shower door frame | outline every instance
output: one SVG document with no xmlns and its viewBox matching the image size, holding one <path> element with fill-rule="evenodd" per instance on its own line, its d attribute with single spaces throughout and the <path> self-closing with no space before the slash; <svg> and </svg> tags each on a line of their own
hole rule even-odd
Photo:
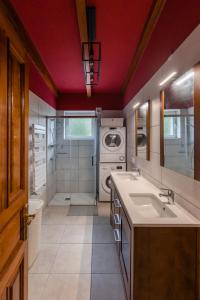
<svg viewBox="0 0 200 300">
<path fill-rule="evenodd" d="M 48 126 L 48 120 L 51 119 L 55 119 L 53 120 L 60 119 L 76 119 L 74 118 L 81 119 L 88 119 L 88 118 L 92 119 L 96 119 L 95 132 L 96 134 L 98 131 L 98 116 L 96 115 L 77 115 L 67 116 L 63 115 L 59 116 L 58 115 L 54 116 L 46 116 L 46 123 L 47 125 Z M 94 143 L 95 155 L 96 159 L 93 158 L 93 167 L 95 168 L 94 172 L 95 172 L 94 193 L 94 198 L 95 202 L 94 205 L 98 204 L 97 203 L 97 179 L 98 161 L 97 163 L 98 157 L 98 142 L 97 140 L 98 136 L 96 135 L 94 140 L 95 144 Z M 47 131 L 47 140 L 48 138 L 48 130 Z M 69 194 L 72 194 L 70 191 Z M 47 150 L 49 149 L 47 148 L 46 148 Z M 48 186 L 48 181 L 47 184 Z M 49 128 L 47 127 L 47 129 Z M 48 145 L 47 146 L 48 148 Z M 55 154 L 56 156 L 56 153 Z"/>
</svg>

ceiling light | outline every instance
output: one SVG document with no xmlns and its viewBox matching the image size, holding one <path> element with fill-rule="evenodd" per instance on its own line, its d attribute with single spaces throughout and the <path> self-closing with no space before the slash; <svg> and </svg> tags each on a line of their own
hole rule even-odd
<svg viewBox="0 0 200 300">
<path fill-rule="evenodd" d="M 133 109 L 136 109 L 140 104 L 140 102 L 137 102 L 134 106 L 133 104 Z"/>
<path fill-rule="evenodd" d="M 148 107 L 148 102 L 144 103 L 141 107 L 143 109 L 147 109 Z"/>
<path fill-rule="evenodd" d="M 84 76 L 86 85 L 91 85 L 89 86 L 97 85 L 99 81 L 100 75 L 101 50 L 101 44 L 100 42 L 96 42 L 96 8 L 93 6 L 87 6 L 86 9 L 87 21 L 88 41 L 82 43 L 82 59 L 84 66 Z"/>
<path fill-rule="evenodd" d="M 164 80 L 159 83 L 159 86 L 162 86 L 166 83 L 178 73 L 176 72 L 172 72 L 171 74 L 167 76 Z"/>
<path fill-rule="evenodd" d="M 179 86 L 187 80 L 191 78 L 194 74 L 194 72 L 192 71 L 190 71 L 186 73 L 173 83 L 177 86 Z"/>
</svg>

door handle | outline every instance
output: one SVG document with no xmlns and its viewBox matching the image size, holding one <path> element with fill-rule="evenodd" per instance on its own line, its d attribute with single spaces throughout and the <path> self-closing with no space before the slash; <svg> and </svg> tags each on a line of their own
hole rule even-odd
<svg viewBox="0 0 200 300">
<path fill-rule="evenodd" d="M 36 216 L 36 214 L 26 214 L 25 213 L 24 218 L 26 225 L 30 225 L 32 221 Z"/>
<path fill-rule="evenodd" d="M 94 166 L 94 157 L 92 155 L 92 166 Z"/>
</svg>

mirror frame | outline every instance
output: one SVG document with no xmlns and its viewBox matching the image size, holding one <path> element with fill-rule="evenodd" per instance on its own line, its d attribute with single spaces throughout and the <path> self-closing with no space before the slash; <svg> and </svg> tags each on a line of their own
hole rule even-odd
<svg viewBox="0 0 200 300">
<path fill-rule="evenodd" d="M 194 175 L 193 179 L 200 181 L 200 62 L 193 66 L 194 74 L 194 126 Z M 164 89 L 160 91 L 160 165 L 165 168 L 164 162 L 165 158 L 164 153 L 164 112 L 165 98 L 165 94 Z M 180 74 L 180 76 L 187 72 L 187 70 L 182 74 Z M 180 175 L 182 173 L 176 172 Z"/>
<path fill-rule="evenodd" d="M 146 158 L 147 161 L 150 161 L 150 129 L 151 124 L 150 123 L 150 118 L 151 114 L 150 109 L 150 100 L 147 100 L 138 107 L 135 112 L 135 154 L 138 158 L 138 154 L 137 147 L 138 147 L 137 143 L 138 121 L 138 112 L 141 106 L 147 103 L 147 107 L 146 122 L 147 140 Z"/>
</svg>

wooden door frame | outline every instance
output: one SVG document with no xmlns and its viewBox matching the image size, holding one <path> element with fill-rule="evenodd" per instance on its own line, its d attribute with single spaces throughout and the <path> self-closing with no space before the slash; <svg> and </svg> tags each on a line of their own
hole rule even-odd
<svg viewBox="0 0 200 300">
<path fill-rule="evenodd" d="M 28 134 L 29 130 L 28 125 L 29 110 L 28 100 L 29 96 L 28 63 L 27 55 L 16 29 L 4 13 L 0 4 L 0 43 L 5 46 L 0 47 L 0 112 L 1 116 L 0 125 L 0 133 L 2 137 L 0 151 L 0 157 L 2 161 L 0 167 L 1 175 L 4 175 L 3 180 L 3 187 L 5 185 L 3 200 L 1 192 L 0 207 L 0 241 L 2 246 L 10 248 L 10 244 L 5 242 L 4 238 L 11 222 L 18 216 L 19 223 L 20 225 L 19 240 L 13 249 L 8 259 L 5 260 L 0 271 L 0 295 L 2 295 L 5 290 L 10 295 L 12 295 L 13 289 L 12 284 L 16 278 L 17 274 L 20 274 L 20 278 L 23 277 L 22 286 L 20 282 L 20 288 L 22 292 L 20 297 L 24 295 L 23 300 L 28 300 L 28 261 L 26 224 L 24 216 L 27 212 L 28 190 Z M 8 143 L 7 129 L 8 123 L 7 113 L 8 97 L 7 83 L 8 73 L 7 75 L 9 49 L 11 49 L 14 54 L 23 65 L 25 74 L 24 79 L 24 87 L 20 87 L 24 90 L 24 95 L 21 95 L 24 102 L 21 113 L 21 118 L 23 121 L 21 125 L 21 139 L 23 147 L 23 153 L 20 153 L 24 170 L 21 174 L 23 181 L 21 197 L 14 201 L 8 205 L 8 188 L 7 184 L 8 180 L 8 175 L 7 171 L 8 165 L 7 147 Z M 5 252 L 7 248 L 4 249 Z"/>
</svg>

